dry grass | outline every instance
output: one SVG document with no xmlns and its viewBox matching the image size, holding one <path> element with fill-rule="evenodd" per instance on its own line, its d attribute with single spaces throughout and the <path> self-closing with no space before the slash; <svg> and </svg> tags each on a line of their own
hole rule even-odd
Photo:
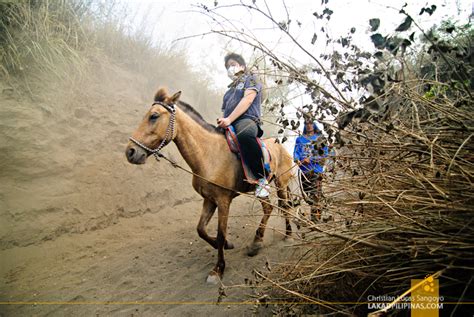
<svg viewBox="0 0 474 317">
<path fill-rule="evenodd" d="M 329 210 L 337 220 L 328 224 L 306 223 L 309 229 L 300 245 L 308 251 L 302 257 L 274 266 L 273 273 L 259 276 L 274 288 L 274 297 L 297 302 L 313 302 L 322 312 L 363 315 L 368 313 L 365 303 L 368 295 L 399 295 L 410 288 L 410 279 L 423 277 L 436 273 L 440 274 L 440 294 L 452 302 L 473 300 L 466 295 L 472 293 L 471 279 L 474 260 L 474 234 L 472 206 L 474 205 L 473 180 L 474 173 L 473 102 L 462 91 L 448 97 L 441 95 L 426 97 L 422 88 L 426 82 L 422 80 L 394 84 L 386 94 L 379 98 L 385 109 L 377 113 L 367 113 L 367 117 L 350 124 L 343 132 L 347 144 L 338 154 L 336 175 L 326 175 L 325 192 Z M 331 304 L 334 302 L 354 302 L 354 304 Z M 468 307 L 457 306 L 457 313 Z M 454 309 L 455 305 L 450 305 L 445 311 Z"/>
<path fill-rule="evenodd" d="M 63 79 L 68 72 L 80 72 L 86 61 L 79 53 L 87 44 L 87 37 L 81 25 L 81 20 L 85 16 L 78 16 L 73 3 L 57 1 L 49 2 L 30 2 L 23 1 L 2 3 L 0 7 L 1 16 L 0 23 L 0 40 L 2 44 L 0 52 L 2 66 L 1 71 L 2 78 L 11 80 L 17 78 L 25 79 L 40 72 L 47 72 Z"/>
<path fill-rule="evenodd" d="M 205 74 L 198 74 L 190 68 L 185 52 L 188 48 L 184 45 L 179 47 L 171 47 L 161 44 L 157 35 L 160 31 L 153 28 L 154 24 L 144 20 L 137 24 L 137 14 L 118 1 L 75 0 L 71 1 L 57 0 L 55 1 L 13 1 L 0 4 L 0 79 L 8 85 L 14 87 L 18 94 L 23 94 L 26 90 L 32 98 L 41 90 L 55 82 L 68 83 L 72 86 L 81 80 L 87 80 L 95 68 L 104 62 L 109 62 L 149 79 L 145 89 L 151 97 L 159 85 L 165 85 L 174 90 L 183 90 L 185 98 L 190 101 L 196 101 L 201 105 L 218 100 L 216 91 L 211 87 L 210 80 Z M 209 115 L 212 111 L 205 109 L 205 114 Z M 213 105 L 212 109 L 218 109 L 218 105 Z"/>
</svg>

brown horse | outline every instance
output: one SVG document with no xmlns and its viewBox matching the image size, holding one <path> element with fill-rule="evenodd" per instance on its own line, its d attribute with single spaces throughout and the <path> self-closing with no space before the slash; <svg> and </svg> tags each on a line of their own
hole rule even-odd
<svg viewBox="0 0 474 317">
<path fill-rule="evenodd" d="M 245 181 L 243 169 L 237 156 L 229 150 L 226 140 L 221 130 L 206 122 L 199 113 L 189 105 L 178 100 L 181 92 L 169 96 L 166 90 L 161 87 L 155 95 L 154 102 L 136 131 L 132 135 L 126 149 L 126 157 L 131 164 L 144 164 L 151 154 L 158 155 L 158 151 L 170 142 L 174 141 L 178 149 L 194 174 L 192 181 L 193 188 L 204 198 L 202 211 L 197 230 L 200 237 L 218 250 L 218 262 L 207 278 L 207 282 L 216 283 L 222 277 L 225 268 L 224 249 L 233 249 L 233 244 L 226 239 L 228 215 L 231 202 L 241 192 L 248 192 L 254 190 L 255 186 Z M 267 139 L 266 144 L 272 156 L 271 166 L 279 199 L 279 206 L 287 210 L 288 184 L 291 177 L 292 158 L 282 145 L 275 142 L 271 139 Z M 265 227 L 272 210 L 269 198 L 261 199 L 264 215 L 256 232 L 255 237 L 247 252 L 249 256 L 256 255 L 263 244 Z M 212 237 L 207 234 L 206 228 L 217 207 L 218 211 L 218 224 L 217 237 Z M 284 211 L 285 216 L 287 237 L 291 236 L 291 227 L 288 213 Z"/>
</svg>

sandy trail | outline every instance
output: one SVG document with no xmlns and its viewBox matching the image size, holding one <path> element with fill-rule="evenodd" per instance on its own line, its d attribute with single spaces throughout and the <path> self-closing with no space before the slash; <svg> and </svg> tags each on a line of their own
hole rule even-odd
<svg viewBox="0 0 474 317">
<path fill-rule="evenodd" d="M 166 161 L 156 162 L 152 157 L 146 165 L 137 166 L 127 163 L 124 152 L 128 137 L 140 121 L 154 92 L 157 83 L 102 61 L 90 76 L 72 87 L 51 81 L 52 87 L 31 98 L 0 84 L 0 282 L 0 301 L 61 302 L 49 305 L 0 305 L 0 316 L 127 316 L 248 315 L 252 313 L 252 305 L 214 305 L 219 296 L 219 286 L 205 284 L 205 278 L 215 265 L 217 252 L 198 237 L 196 227 L 201 210 L 202 199 L 191 187 L 191 174 L 173 168 Z M 236 249 L 226 251 L 225 285 L 243 285 L 254 269 L 265 271 L 265 262 L 275 263 L 283 260 L 293 252 L 283 241 L 284 220 L 276 210 L 270 221 L 265 240 L 266 248 L 255 258 L 245 256 L 245 247 L 250 244 L 262 215 L 260 204 L 249 198 L 239 196 L 231 206 L 228 234 Z M 211 109 L 219 109 L 219 100 L 207 100 L 191 94 L 190 83 L 182 85 L 184 101 L 201 100 L 192 105 L 212 119 Z M 227 288 L 224 302 L 247 301 L 254 291 L 249 287 Z M 173 145 L 169 145 L 163 152 L 183 166 L 187 166 Z M 175 301 L 169 305 L 143 305 L 129 302 Z M 217 219 L 213 219 L 208 227 L 211 234 L 215 234 Z M 109 306 L 86 302 L 126 302 Z M 76 302 L 82 305 L 68 305 L 63 302 Z M 262 315 L 270 310 L 260 309 Z"/>
<path fill-rule="evenodd" d="M 252 289 L 243 287 L 228 288 L 222 305 L 215 305 L 219 295 L 219 287 L 205 282 L 208 272 L 214 267 L 217 252 L 199 238 L 195 230 L 200 205 L 199 201 L 190 201 L 174 207 L 167 207 L 152 213 L 130 218 L 120 218 L 116 223 L 104 229 L 91 231 L 81 234 L 65 234 L 52 241 L 46 241 L 37 245 L 8 249 L 0 252 L 2 262 L 0 273 L 2 280 L 0 291 L 3 301 L 51 302 L 85 303 L 80 305 L 69 305 L 62 303 L 51 305 L 33 304 L 0 306 L 3 316 L 97 316 L 111 315 L 130 316 L 151 316 L 162 315 L 179 316 L 204 315 L 223 316 L 252 314 L 253 305 L 238 305 L 234 303 L 251 300 Z M 231 208 L 232 217 L 229 222 L 229 239 L 236 244 L 236 249 L 226 251 L 227 266 L 223 282 L 225 286 L 245 284 L 245 279 L 252 279 L 252 269 L 266 271 L 265 262 L 273 263 L 283 259 L 285 253 L 291 252 L 280 233 L 269 228 L 265 239 L 266 247 L 258 256 L 250 258 L 245 255 L 245 247 L 251 242 L 258 215 L 250 215 L 254 202 L 246 197 L 236 198 Z M 283 230 L 283 219 L 277 216 L 271 219 L 270 226 L 275 225 L 275 229 Z M 216 223 L 214 218 L 209 227 L 210 232 L 215 232 Z M 265 315 L 271 312 L 260 307 L 259 314 Z M 104 301 L 116 303 L 107 305 L 99 303 Z M 169 302 L 163 304 L 149 302 Z"/>
</svg>

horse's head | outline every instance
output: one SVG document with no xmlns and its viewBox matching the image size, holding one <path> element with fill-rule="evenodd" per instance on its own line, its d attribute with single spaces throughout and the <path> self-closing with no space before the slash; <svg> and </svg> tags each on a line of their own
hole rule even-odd
<svg viewBox="0 0 474 317">
<path fill-rule="evenodd" d="M 133 164 L 144 164 L 148 156 L 158 152 L 163 147 L 174 139 L 176 135 L 175 114 L 175 105 L 181 95 L 180 91 L 169 97 L 166 89 L 160 88 L 155 95 L 154 102 L 135 131 L 133 133 L 127 146 L 125 153 L 128 161 Z"/>
</svg>

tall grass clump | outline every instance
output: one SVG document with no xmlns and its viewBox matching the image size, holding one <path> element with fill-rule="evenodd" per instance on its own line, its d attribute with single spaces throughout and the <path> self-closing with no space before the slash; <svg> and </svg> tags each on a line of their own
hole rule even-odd
<svg viewBox="0 0 474 317">
<path fill-rule="evenodd" d="M 289 305 L 299 313 L 317 310 L 324 313 L 363 316 L 373 311 L 366 305 L 371 295 L 394 299 L 411 289 L 410 280 L 432 276 L 439 279 L 439 295 L 444 299 L 443 315 L 463 316 L 473 309 L 468 303 L 473 301 L 474 251 L 474 156 L 474 105 L 472 80 L 474 73 L 474 48 L 472 40 L 473 30 L 471 26 L 458 27 L 442 25 L 428 32 L 424 47 L 412 55 L 396 56 L 405 66 L 365 102 L 363 107 L 346 113 L 339 117 L 339 147 L 335 174 L 326 173 L 324 189 L 326 207 L 336 221 L 326 224 L 307 222 L 308 229 L 300 244 L 306 251 L 304 255 L 273 267 L 272 273 L 257 272 L 258 278 L 271 284 L 273 297 L 295 302 L 295 306 Z M 391 310 L 387 313 L 392 315 L 405 314 L 407 310 Z M 314 306 L 297 306 L 300 302 L 312 303 Z M 371 76 L 380 76 L 374 68 Z M 387 55 L 388 63 L 395 58 Z"/>
<path fill-rule="evenodd" d="M 138 75 L 143 75 L 148 81 L 146 90 L 155 90 L 158 85 L 166 85 L 176 89 L 185 89 L 193 98 L 207 99 L 208 95 L 216 97 L 209 78 L 193 71 L 187 61 L 185 45 L 177 46 L 165 45 L 159 41 L 159 30 L 155 29 L 154 24 L 129 8 L 126 4 L 116 1 L 80 0 L 24 0 L 0 3 L 0 78 L 12 84 L 23 84 L 29 89 L 44 82 L 42 76 L 72 83 L 76 80 L 90 76 L 91 66 L 109 62 Z"/>
<path fill-rule="evenodd" d="M 89 13 L 86 2 L 76 1 L 14 1 L 0 3 L 0 52 L 1 78 L 6 79 L 16 78 L 25 79 L 39 73 L 47 72 L 63 79 L 67 73 L 76 72 L 81 72 L 85 63 L 85 58 L 79 53 L 89 44 L 82 26 Z"/>
</svg>

